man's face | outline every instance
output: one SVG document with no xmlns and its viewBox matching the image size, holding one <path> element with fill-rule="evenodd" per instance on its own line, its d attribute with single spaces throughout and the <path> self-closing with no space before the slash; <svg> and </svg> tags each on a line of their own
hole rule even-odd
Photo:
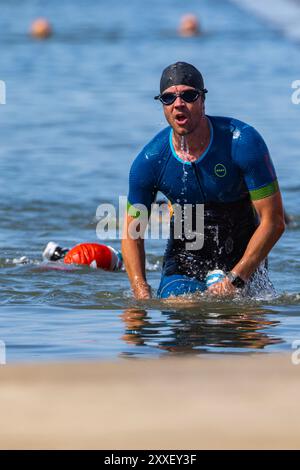
<svg viewBox="0 0 300 470">
<path fill-rule="evenodd" d="M 189 134 L 195 130 L 201 124 L 201 118 L 205 115 L 204 102 L 201 94 L 195 102 L 188 103 L 178 96 L 170 106 L 163 105 L 165 116 L 170 126 L 173 128 L 174 132 L 182 136 Z M 171 92 L 172 93 L 179 93 L 186 90 L 190 90 L 194 88 L 184 85 L 177 85 L 168 88 L 163 93 Z"/>
</svg>

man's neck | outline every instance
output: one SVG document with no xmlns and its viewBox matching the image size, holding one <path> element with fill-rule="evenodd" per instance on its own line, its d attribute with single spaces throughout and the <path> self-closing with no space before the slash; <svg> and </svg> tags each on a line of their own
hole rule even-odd
<svg viewBox="0 0 300 470">
<path fill-rule="evenodd" d="M 184 160 L 188 160 L 195 161 L 204 153 L 208 146 L 210 141 L 210 128 L 208 120 L 205 116 L 201 121 L 198 127 L 192 132 L 183 136 L 182 136 L 174 131 L 173 134 L 173 143 L 176 153 Z"/>
</svg>

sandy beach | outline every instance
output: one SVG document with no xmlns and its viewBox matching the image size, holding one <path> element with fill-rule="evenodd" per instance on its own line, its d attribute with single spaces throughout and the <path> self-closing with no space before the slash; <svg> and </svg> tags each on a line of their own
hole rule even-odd
<svg viewBox="0 0 300 470">
<path fill-rule="evenodd" d="M 82 363 L 0 366 L 0 412 L 1 418 L 0 449 L 209 449 L 253 449 L 300 448 L 300 408 L 299 401 L 300 379 L 300 366 L 292 365 L 290 355 L 258 355 L 244 357 L 239 356 L 186 358 L 140 361 L 127 360 L 111 363 Z"/>
</svg>

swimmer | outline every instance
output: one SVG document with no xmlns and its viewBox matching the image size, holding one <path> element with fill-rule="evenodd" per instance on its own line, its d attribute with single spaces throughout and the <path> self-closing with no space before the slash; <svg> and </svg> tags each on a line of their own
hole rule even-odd
<svg viewBox="0 0 300 470">
<path fill-rule="evenodd" d="M 200 34 L 200 28 L 199 23 L 196 16 L 192 14 L 185 14 L 181 19 L 179 27 L 179 33 L 180 35 L 185 37 L 196 36 Z"/>
<path fill-rule="evenodd" d="M 122 242 L 122 252 L 125 265 L 134 294 L 137 299 L 147 299 L 151 297 L 151 289 L 145 276 L 145 254 L 143 230 L 138 238 L 131 237 L 130 226 L 141 218 L 141 210 L 135 207 L 142 204 L 148 218 L 158 190 L 164 194 L 173 206 L 178 205 L 184 215 L 186 204 L 192 208 L 192 224 L 194 228 L 198 212 L 204 209 L 204 242 L 202 247 L 191 249 L 190 239 L 183 230 L 179 237 L 174 228 L 178 223 L 175 210 L 171 218 L 170 235 L 165 253 L 158 296 L 162 298 L 207 290 L 210 294 L 218 296 L 233 296 L 247 285 L 266 261 L 268 254 L 285 230 L 284 214 L 281 195 L 275 170 L 267 147 L 261 135 L 250 125 L 235 118 L 208 116 L 205 111 L 205 99 L 207 91 L 201 73 L 194 66 L 184 62 L 178 62 L 167 67 L 162 74 L 160 84 L 160 94 L 154 98 L 161 102 L 169 126 L 161 131 L 143 149 L 132 164 L 129 179 L 128 210 L 124 224 L 125 230 Z M 207 286 L 205 280 L 208 273 L 217 269 L 224 272 L 219 281 Z"/>
<path fill-rule="evenodd" d="M 43 260 L 56 261 L 62 260 L 66 264 L 86 265 L 103 269 L 109 271 L 119 271 L 122 267 L 122 256 L 120 252 L 109 246 L 97 243 L 82 243 L 70 249 L 60 247 L 56 242 L 49 242 L 43 252 Z"/>
</svg>

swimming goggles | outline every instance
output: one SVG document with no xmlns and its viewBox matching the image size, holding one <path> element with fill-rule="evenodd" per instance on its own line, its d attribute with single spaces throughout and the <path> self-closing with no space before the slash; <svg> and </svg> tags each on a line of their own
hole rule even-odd
<svg viewBox="0 0 300 470">
<path fill-rule="evenodd" d="M 201 90 L 195 89 L 189 89 L 191 90 L 187 90 L 177 93 L 175 93 L 169 92 L 158 95 L 153 98 L 156 100 L 160 100 L 164 105 L 168 106 L 174 103 L 178 96 L 186 102 L 189 103 L 195 102 L 198 98 L 202 94 L 208 93 L 206 89 Z"/>
</svg>

